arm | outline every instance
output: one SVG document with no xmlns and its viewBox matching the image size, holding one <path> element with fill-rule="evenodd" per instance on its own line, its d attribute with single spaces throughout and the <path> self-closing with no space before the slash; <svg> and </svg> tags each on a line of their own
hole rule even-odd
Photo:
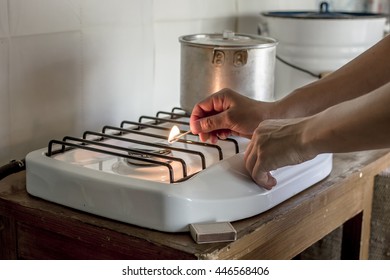
<svg viewBox="0 0 390 280">
<path fill-rule="evenodd" d="M 349 101 L 341 103 L 313 116 L 308 122 L 303 133 L 302 144 L 308 143 L 312 151 L 316 154 L 328 152 L 348 152 L 362 150 L 377 149 L 390 147 L 390 81 L 388 83 L 370 93 Z"/>
<path fill-rule="evenodd" d="M 287 165 L 296 164 L 310 159 L 321 153 L 332 153 L 374 149 L 390 147 L 390 81 L 381 87 L 369 93 L 357 98 L 337 104 L 317 114 L 307 117 L 291 119 L 267 120 L 259 124 L 253 135 L 252 140 L 245 154 L 247 168 L 256 183 L 267 188 L 272 188 L 276 183 L 268 171 Z"/>
</svg>

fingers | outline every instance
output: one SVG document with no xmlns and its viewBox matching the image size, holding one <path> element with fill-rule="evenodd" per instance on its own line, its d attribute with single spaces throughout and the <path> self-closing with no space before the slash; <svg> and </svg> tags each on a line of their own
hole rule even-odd
<svg viewBox="0 0 390 280">
<path fill-rule="evenodd" d="M 242 95 L 229 89 L 223 89 L 212 95 L 195 105 L 191 114 L 190 121 L 190 128 L 192 133 L 199 135 L 200 140 L 204 142 L 209 141 L 214 144 L 219 139 L 224 139 L 232 135 L 251 138 L 254 130 L 257 126 L 262 117 L 258 112 L 262 112 L 262 109 L 259 107 L 260 103 Z"/>
<path fill-rule="evenodd" d="M 251 124 L 252 115 L 247 112 L 256 112 L 257 106 L 252 101 L 245 99 L 240 95 L 227 89 L 224 89 L 218 92 L 195 105 L 190 118 L 190 129 L 193 134 L 198 134 L 201 141 L 206 142 L 208 141 L 214 144 L 220 139 L 224 139 L 233 134 L 246 137 L 251 138 L 253 133 L 253 129 L 257 126 L 259 117 L 255 117 Z M 255 182 L 266 189 L 270 189 L 276 185 L 276 180 L 264 166 L 258 153 L 260 146 L 253 144 L 257 142 L 252 139 L 245 154 L 246 167 Z M 239 99 L 240 106 L 236 106 Z"/>
<path fill-rule="evenodd" d="M 237 94 L 228 89 L 223 89 L 196 104 L 192 111 L 190 119 L 190 126 L 192 133 L 196 134 L 201 133 L 208 133 L 215 130 L 220 129 L 229 128 L 226 125 L 227 116 L 225 112 L 228 110 L 231 105 L 232 101 L 232 94 Z"/>
<path fill-rule="evenodd" d="M 263 187 L 269 190 L 277 184 L 276 179 L 271 175 L 269 171 L 264 170 L 264 166 L 262 164 L 260 155 L 258 155 L 258 151 L 252 140 L 248 146 L 244 157 L 246 168 L 254 181 L 258 185 Z"/>
<path fill-rule="evenodd" d="M 198 134 L 201 141 L 205 142 L 209 141 L 214 144 L 218 141 L 218 138 L 224 139 L 231 134 L 230 130 L 226 129 L 226 122 L 227 118 L 224 106 L 224 90 L 221 91 L 206 99 L 198 103 L 194 108 L 191 114 L 190 121 L 190 129 L 193 134 Z"/>
<path fill-rule="evenodd" d="M 222 112 L 216 113 L 212 115 L 201 117 L 203 113 L 196 113 L 196 112 L 191 114 L 190 120 L 190 124 L 191 132 L 195 134 L 204 133 L 209 133 L 209 132 L 225 128 L 226 124 L 225 123 L 227 119 L 226 114 L 226 112 Z M 199 107 L 196 106 L 194 110 Z"/>
<path fill-rule="evenodd" d="M 231 130 L 225 129 L 223 130 L 218 130 L 216 134 L 219 139 L 225 139 L 232 135 Z"/>
<path fill-rule="evenodd" d="M 276 179 L 269 173 L 271 172 L 253 172 L 252 177 L 256 184 L 268 190 L 272 189 L 277 183 Z"/>
<path fill-rule="evenodd" d="M 216 142 L 220 139 L 224 139 L 228 138 L 231 134 L 231 131 L 229 130 L 218 130 L 208 133 L 199 133 L 199 137 L 202 142 L 206 142 L 208 141 L 212 143 L 213 144 L 218 143 Z"/>
</svg>

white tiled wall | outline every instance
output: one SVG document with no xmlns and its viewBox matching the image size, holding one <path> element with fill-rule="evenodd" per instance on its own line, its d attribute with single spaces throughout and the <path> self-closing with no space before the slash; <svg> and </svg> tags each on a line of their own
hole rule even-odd
<svg viewBox="0 0 390 280">
<path fill-rule="evenodd" d="M 0 0 L 0 165 L 10 160 L 23 158 L 29 151 L 46 146 L 49 140 L 69 134 L 78 136 L 85 130 L 99 130 L 104 124 L 117 124 L 124 119 L 136 119 L 142 114 L 152 114 L 159 110 L 167 110 L 179 104 L 180 52 L 179 36 L 193 33 L 218 32 L 227 29 L 256 34 L 259 12 L 271 9 L 314 9 L 319 2 L 315 0 L 177 0 L 112 0 L 108 1 L 82 0 Z"/>
<path fill-rule="evenodd" d="M 237 4 L 239 18 L 238 25 L 238 31 L 245 33 L 252 33 L 257 34 L 257 24 L 260 19 L 260 13 L 264 11 L 283 10 L 316 10 L 318 1 L 314 0 L 296 0 L 292 1 L 278 0 L 269 1 L 247 0 L 238 0 L 238 6 Z"/>
<path fill-rule="evenodd" d="M 9 54 L 9 106 L 11 151 L 23 151 L 25 147 L 32 148 L 38 146 L 44 141 L 54 136 L 60 137 L 62 132 L 74 133 L 79 131 L 81 124 L 78 117 L 82 109 L 81 99 L 82 95 L 79 79 L 81 72 L 80 62 L 81 56 L 78 45 L 80 41 L 80 32 L 66 32 L 62 33 L 51 33 L 36 35 L 19 36 L 12 38 Z"/>
<path fill-rule="evenodd" d="M 0 0 L 0 38 L 3 38 L 8 36 L 9 34 L 9 28 L 8 23 L 9 25 L 8 18 L 8 13 L 7 0 Z"/>
<path fill-rule="evenodd" d="M 0 163 L 11 155 L 9 148 L 10 142 L 9 135 L 10 137 L 10 120 L 9 122 L 10 114 L 9 100 L 8 87 L 8 39 L 0 37 Z"/>
<path fill-rule="evenodd" d="M 80 0 L 63 1 L 63 0 L 13 0 L 8 2 L 8 7 L 9 27 L 11 36 L 17 36 L 43 34 L 48 33 L 72 31 L 79 30 L 80 26 Z"/>
</svg>

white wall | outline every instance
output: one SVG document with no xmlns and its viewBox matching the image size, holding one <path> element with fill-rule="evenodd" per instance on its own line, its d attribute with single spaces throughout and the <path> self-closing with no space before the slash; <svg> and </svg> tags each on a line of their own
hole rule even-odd
<svg viewBox="0 0 390 280">
<path fill-rule="evenodd" d="M 79 135 L 85 130 L 98 130 L 105 124 L 117 125 L 124 119 L 136 120 L 141 114 L 153 114 L 159 110 L 168 110 L 179 104 L 179 81 L 180 45 L 177 38 L 181 35 L 208 32 L 220 32 L 225 29 L 256 34 L 258 17 L 261 11 L 277 9 L 315 9 L 319 1 L 313 0 L 176 0 L 0 0 L 0 165 L 10 160 L 23 158 L 30 151 L 46 146 L 49 140 L 67 135 Z"/>
</svg>

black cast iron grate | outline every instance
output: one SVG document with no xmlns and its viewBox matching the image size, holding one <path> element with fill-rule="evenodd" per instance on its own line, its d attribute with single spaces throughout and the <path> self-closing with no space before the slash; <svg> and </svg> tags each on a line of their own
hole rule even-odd
<svg viewBox="0 0 390 280">
<path fill-rule="evenodd" d="M 155 166 L 163 166 L 167 168 L 170 183 L 185 181 L 195 174 L 187 175 L 187 163 L 181 158 L 164 153 L 150 151 L 146 149 L 134 149 L 117 145 L 105 143 L 104 140 L 109 139 L 127 142 L 159 149 L 159 151 L 167 149 L 199 157 L 202 170 L 206 168 L 206 159 L 204 153 L 188 148 L 178 148 L 171 145 L 160 143 L 156 143 L 129 138 L 130 134 L 140 135 L 150 137 L 156 139 L 168 140 L 168 137 L 161 135 L 142 131 L 146 128 L 151 128 L 161 130 L 171 130 L 171 128 L 159 125 L 167 123 L 189 126 L 189 123 L 178 119 L 183 118 L 188 118 L 189 116 L 185 111 L 178 107 L 174 107 L 171 112 L 159 111 L 155 117 L 149 116 L 141 116 L 137 122 L 133 121 L 122 121 L 120 127 L 112 126 L 104 126 L 102 132 L 84 131 L 82 138 L 66 136 L 61 140 L 51 140 L 48 145 L 48 150 L 46 154 L 48 157 L 74 149 L 81 149 L 113 156 L 126 159 L 131 161 L 141 162 Z M 185 143 L 187 147 L 196 146 L 200 146 L 215 149 L 218 154 L 219 160 L 224 159 L 223 150 L 219 145 L 184 139 L 179 139 L 178 142 Z M 183 176 L 175 181 L 174 170 L 171 164 L 173 162 L 180 163 Z M 232 142 L 235 148 L 235 153 L 239 153 L 239 146 L 235 139 L 228 138 L 221 140 Z M 54 145 L 59 145 L 60 149 L 54 149 Z M 125 125 L 131 125 L 131 128 L 125 128 Z M 108 131 L 114 132 L 116 133 L 106 133 Z"/>
</svg>

